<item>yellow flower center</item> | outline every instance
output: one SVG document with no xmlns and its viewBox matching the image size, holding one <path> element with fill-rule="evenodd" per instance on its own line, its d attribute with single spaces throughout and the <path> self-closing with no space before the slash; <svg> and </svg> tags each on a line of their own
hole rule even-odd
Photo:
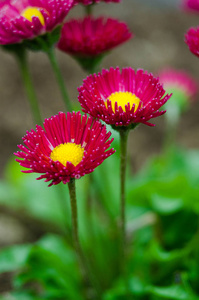
<svg viewBox="0 0 199 300">
<path fill-rule="evenodd" d="M 35 17 L 39 18 L 40 21 L 43 26 L 44 26 L 45 23 L 44 18 L 41 12 L 40 13 L 40 8 L 36 7 L 32 7 L 30 6 L 28 7 L 24 10 L 23 11 L 21 15 L 25 18 L 31 22 L 32 22 L 32 18 Z"/>
<path fill-rule="evenodd" d="M 108 98 L 109 101 L 111 101 L 112 110 L 115 112 L 115 104 L 117 101 L 118 107 L 121 106 L 124 112 L 125 110 L 126 112 L 125 105 L 130 104 L 130 109 L 132 108 L 135 103 L 135 112 L 138 108 L 139 104 L 141 100 L 134 94 L 133 94 L 130 92 L 123 92 L 119 91 L 121 92 L 116 92 L 111 94 Z M 105 102 L 105 106 L 107 107 L 107 99 Z"/>
<path fill-rule="evenodd" d="M 81 145 L 73 143 L 65 143 L 57 146 L 53 149 L 50 155 L 50 158 L 54 161 L 58 161 L 64 165 L 65 167 L 67 163 L 67 162 L 71 162 L 74 166 L 76 166 L 80 163 L 83 158 L 84 150 L 85 149 L 81 147 Z"/>
</svg>

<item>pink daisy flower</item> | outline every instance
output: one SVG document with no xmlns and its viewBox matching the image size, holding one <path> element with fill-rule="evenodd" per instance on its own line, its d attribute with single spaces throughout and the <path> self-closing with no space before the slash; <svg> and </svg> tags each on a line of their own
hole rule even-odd
<svg viewBox="0 0 199 300">
<path fill-rule="evenodd" d="M 62 29 L 61 36 L 58 46 L 59 49 L 67 53 L 77 56 L 96 56 L 101 54 L 123 43 L 131 38 L 132 36 L 126 24 L 115 19 L 110 18 L 100 17 L 95 19 L 91 17 L 85 17 L 84 19 L 78 20 L 74 19 L 70 21 L 65 23 Z"/>
<path fill-rule="evenodd" d="M 199 27 L 195 27 L 197 28 L 190 28 L 186 34 L 185 37 L 185 42 L 188 46 L 191 52 L 197 56 L 199 57 Z"/>
<path fill-rule="evenodd" d="M 170 68 L 164 70 L 159 73 L 159 79 L 163 84 L 164 88 L 168 91 L 172 92 L 175 97 L 175 92 L 182 93 L 189 100 L 193 99 L 196 94 L 198 89 L 198 85 L 194 78 L 193 78 L 186 72 L 181 70 L 177 70 Z"/>
<path fill-rule="evenodd" d="M 113 2 L 118 3 L 122 1 L 120 0 L 74 0 L 77 2 L 75 3 L 80 3 L 84 5 L 88 5 L 101 2 L 105 2 L 108 3 Z"/>
<path fill-rule="evenodd" d="M 61 24 L 68 13 L 71 7 L 73 6 L 74 0 L 48 0 L 50 1 L 42 0 L 6 0 L 0 7 L 0 44 L 4 45 L 9 44 L 18 43 L 25 39 L 32 39 L 37 36 L 53 30 L 57 25 Z"/>
<path fill-rule="evenodd" d="M 138 123 L 142 123 L 151 126 L 155 125 L 148 122 L 148 121 L 165 113 L 165 111 L 159 111 L 160 107 L 164 105 L 171 95 L 164 95 L 165 91 L 157 78 L 155 78 L 152 74 L 142 70 L 135 71 L 135 70 L 129 67 L 121 70 L 117 67 L 116 69 L 112 68 L 109 70 L 104 70 L 100 73 L 91 75 L 86 78 L 82 86 L 78 88 L 79 94 L 78 98 L 84 112 L 85 112 L 96 118 L 101 119 L 108 124 L 119 126 L 130 126 L 135 127 Z"/>
<path fill-rule="evenodd" d="M 199 0 L 183 0 L 182 3 L 182 8 L 185 10 L 199 12 Z"/>
<path fill-rule="evenodd" d="M 114 139 L 109 140 L 111 133 L 106 131 L 106 127 L 91 117 L 87 117 L 86 115 L 81 116 L 80 112 L 67 113 L 67 117 L 64 113 L 60 112 L 60 113 L 44 121 L 44 129 L 40 126 L 36 126 L 36 131 L 32 130 L 26 134 L 23 140 L 25 145 L 20 145 L 18 146 L 21 151 L 14 154 L 21 159 L 17 159 L 21 166 L 30 169 L 22 172 L 29 173 L 35 172 L 38 173 L 43 173 L 38 179 L 45 178 L 46 182 L 51 181 L 49 186 L 57 184 L 61 182 L 65 184 L 69 182 L 71 178 L 79 178 L 94 171 L 94 169 L 98 166 L 107 158 L 115 152 L 114 148 L 107 150 Z"/>
</svg>

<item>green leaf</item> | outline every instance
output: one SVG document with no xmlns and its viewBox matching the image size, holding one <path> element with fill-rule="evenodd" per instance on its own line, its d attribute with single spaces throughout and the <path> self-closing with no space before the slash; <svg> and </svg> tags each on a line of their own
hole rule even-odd
<svg viewBox="0 0 199 300">
<path fill-rule="evenodd" d="M 0 183 L 0 203 L 3 204 L 10 205 L 19 206 L 19 203 L 16 203 L 16 199 L 18 199 L 20 194 L 20 193 L 13 185 L 8 182 L 4 180 L 1 180 Z"/>
<path fill-rule="evenodd" d="M 187 249 L 186 248 L 169 251 L 164 250 L 158 243 L 158 242 L 153 240 L 151 244 L 150 251 L 151 256 L 157 261 L 168 263 L 169 262 L 173 262 L 181 260 L 185 256 L 189 253 L 189 250 Z"/>
<path fill-rule="evenodd" d="M 14 246 L 1 250 L 0 255 L 0 272 L 2 273 L 4 272 L 15 271 L 23 267 L 26 262 L 31 249 L 31 245 L 21 245 L 17 246 Z"/>
<path fill-rule="evenodd" d="M 9 206 L 13 209 L 17 209 L 24 210 L 37 219 L 41 219 L 53 223 L 58 226 L 63 230 L 65 226 L 70 224 L 70 209 L 68 191 L 67 186 L 62 184 L 49 188 L 45 182 L 36 180 L 37 174 L 25 174 L 20 171 L 22 169 L 17 162 L 12 159 L 7 166 L 5 174 L 7 181 L 0 183 L 0 191 L 2 191 L 0 198 L 0 202 Z"/>
<path fill-rule="evenodd" d="M 104 205 L 107 211 L 113 216 L 117 216 L 119 207 L 118 207 L 117 203 L 119 203 L 119 161 L 120 161 L 119 157 L 116 153 L 110 157 L 101 164 L 93 173 L 94 180 L 93 185 L 94 188 L 97 193 L 98 197 L 103 205 Z"/>
<path fill-rule="evenodd" d="M 134 276 L 131 278 L 127 280 L 129 281 L 125 282 L 123 278 L 121 278 L 115 282 L 113 288 L 112 288 L 107 291 L 106 292 L 103 297 L 103 300 L 125 300 L 129 298 L 129 296 L 133 298 L 135 296 L 141 296 L 145 294 L 145 286 L 141 280 L 140 279 L 140 278 Z"/>
<path fill-rule="evenodd" d="M 55 254 L 61 259 L 63 260 L 64 264 L 67 264 L 73 262 L 73 264 L 76 260 L 76 256 L 73 250 L 68 246 L 63 238 L 57 235 L 47 234 L 49 235 L 44 236 L 37 244 L 44 249 L 51 252 Z"/>
<path fill-rule="evenodd" d="M 136 205 L 150 206 L 154 210 L 161 214 L 166 215 L 173 214 L 182 209 L 187 209 L 188 208 L 194 211 L 198 214 L 199 212 L 199 205 L 197 200 L 199 196 L 199 172 L 197 172 L 199 165 L 199 151 L 187 151 L 175 148 L 177 149 L 172 149 L 157 158 L 153 159 L 132 179 L 130 179 L 127 185 L 127 202 Z"/>
<path fill-rule="evenodd" d="M 67 245 L 63 238 L 55 235 L 48 235 L 43 238 L 37 243 L 32 246 L 27 259 L 23 267 L 22 272 L 16 275 L 14 282 L 15 291 L 19 292 L 24 291 L 24 286 L 31 286 L 27 292 L 31 292 L 31 287 L 33 283 L 40 288 L 34 289 L 34 294 L 37 296 L 41 296 L 41 299 L 68 299 L 74 300 L 78 299 L 83 300 L 81 294 L 80 276 L 75 254 Z"/>
<path fill-rule="evenodd" d="M 183 208 L 183 199 L 181 198 L 167 197 L 162 194 L 163 195 L 156 193 L 158 194 L 154 193 L 156 194 L 152 194 L 151 199 L 151 204 L 155 211 L 161 214 L 165 214 L 165 215 L 174 213 L 178 211 Z"/>
<path fill-rule="evenodd" d="M 13 292 L 8 294 L 7 296 L 7 293 L 5 298 L 0 298 L 0 300 L 43 300 L 43 298 L 39 298 L 34 295 L 31 295 L 33 294 L 29 292 L 24 290 L 25 291 L 17 292 Z"/>
<path fill-rule="evenodd" d="M 159 299 L 164 299 L 181 300 L 194 300 L 193 295 L 190 295 L 182 286 L 178 285 L 173 285 L 175 286 L 163 287 L 159 287 L 151 286 L 147 288 L 147 290 L 149 293 L 157 296 L 161 298 Z"/>
</svg>

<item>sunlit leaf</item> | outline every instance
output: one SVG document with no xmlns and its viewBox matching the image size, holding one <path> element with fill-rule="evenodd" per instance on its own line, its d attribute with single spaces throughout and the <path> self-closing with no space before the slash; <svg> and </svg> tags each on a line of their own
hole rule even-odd
<svg viewBox="0 0 199 300">
<path fill-rule="evenodd" d="M 19 245 L 17 246 L 12 246 L 1 250 L 0 255 L 0 270 L 1 274 L 3 272 L 15 271 L 21 268 L 25 264 L 29 254 L 31 250 L 31 245 Z"/>
<path fill-rule="evenodd" d="M 190 295 L 182 286 L 178 285 L 173 285 L 175 286 L 163 287 L 156 287 L 152 286 L 147 288 L 148 292 L 157 296 L 161 298 L 159 299 L 165 299 L 182 300 L 194 300 L 193 295 Z M 194 299 L 196 300 L 196 298 Z"/>
</svg>

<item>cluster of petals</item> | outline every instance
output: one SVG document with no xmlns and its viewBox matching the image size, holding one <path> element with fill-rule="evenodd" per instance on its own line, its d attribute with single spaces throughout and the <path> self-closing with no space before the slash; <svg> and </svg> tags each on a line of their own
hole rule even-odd
<svg viewBox="0 0 199 300">
<path fill-rule="evenodd" d="M 185 41 L 189 48 L 192 53 L 199 57 L 199 27 L 195 27 L 197 28 L 190 28 L 186 34 L 185 37 Z"/>
<path fill-rule="evenodd" d="M 198 85 L 196 81 L 190 74 L 185 71 L 181 70 L 177 70 L 172 68 L 168 68 L 159 72 L 159 76 L 160 82 L 162 82 L 165 89 L 172 90 L 178 90 L 184 93 L 189 100 L 193 99 L 196 94 L 198 89 Z"/>
<path fill-rule="evenodd" d="M 155 78 L 152 74 L 140 69 L 136 71 L 130 67 L 121 69 L 117 68 L 111 68 L 108 70 L 103 69 L 101 73 L 90 75 L 84 81 L 82 86 L 78 88 L 79 94 L 78 98 L 84 112 L 85 112 L 96 118 L 102 119 L 105 123 L 117 126 L 127 126 L 142 123 L 151 126 L 155 126 L 148 121 L 165 113 L 165 111 L 159 111 L 160 107 L 164 105 L 171 95 L 164 95 L 165 91 L 158 78 Z M 128 102 L 124 111 L 116 102 L 114 110 L 109 99 L 110 95 L 118 92 L 128 92 L 140 99 L 139 106 L 135 109 L 135 104 L 131 108 Z"/>
<path fill-rule="evenodd" d="M 58 46 L 59 49 L 70 54 L 84 56 L 95 56 L 111 49 L 123 43 L 131 38 L 132 36 L 126 24 L 115 19 L 102 17 L 96 18 L 91 17 L 87 17 L 79 20 L 75 19 L 71 20 L 65 23 L 62 29 L 61 36 Z"/>
<path fill-rule="evenodd" d="M 37 36 L 53 30 L 57 25 L 61 24 L 71 8 L 74 4 L 74 0 L 48 0 L 50 1 L 42 0 L 8 0 L 3 2 L 0 7 L 0 44 L 4 45 L 9 44 L 19 43 L 25 39 L 31 39 Z M 33 15 L 31 20 L 29 20 L 22 15 L 24 11 L 30 8 L 34 8 L 38 9 L 41 14 L 43 21 L 42 23 L 38 16 Z"/>
<path fill-rule="evenodd" d="M 22 172 L 29 173 L 35 172 L 38 173 L 43 173 L 38 179 L 44 178 L 46 182 L 52 181 L 49 186 L 57 184 L 61 182 L 65 183 L 69 182 L 72 177 L 77 179 L 89 173 L 93 172 L 96 167 L 101 164 L 104 160 L 115 152 L 114 148 L 108 149 L 113 139 L 109 140 L 111 133 L 106 131 L 106 127 L 96 120 L 89 116 L 85 115 L 81 116 L 80 112 L 66 113 L 60 112 L 60 113 L 44 121 L 44 130 L 41 126 L 37 126 L 35 130 L 28 131 L 23 140 L 25 145 L 20 145 L 18 146 L 21 151 L 14 154 L 21 159 L 17 159 L 21 166 L 30 169 Z M 84 152 L 82 160 L 75 167 L 71 162 L 67 162 L 65 167 L 61 162 L 52 160 L 50 156 L 54 148 L 65 143 L 74 143 L 84 148 Z"/>
<path fill-rule="evenodd" d="M 101 2 L 111 3 L 112 2 L 118 3 L 122 1 L 120 0 L 74 0 L 77 2 L 75 3 L 80 3 L 84 5 L 88 5 Z"/>
<path fill-rule="evenodd" d="M 199 0 L 183 0 L 182 3 L 182 7 L 184 10 L 191 11 L 199 12 Z"/>
</svg>

